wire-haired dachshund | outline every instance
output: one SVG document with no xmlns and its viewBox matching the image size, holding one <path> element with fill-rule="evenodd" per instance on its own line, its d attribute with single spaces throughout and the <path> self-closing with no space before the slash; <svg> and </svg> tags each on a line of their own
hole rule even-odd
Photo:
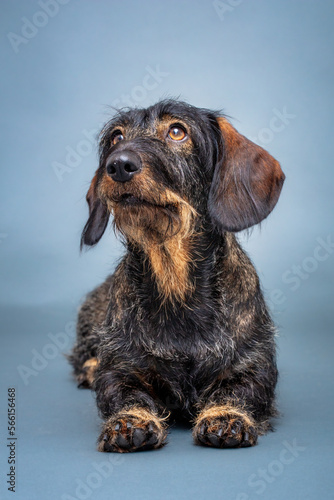
<svg viewBox="0 0 334 500">
<path fill-rule="evenodd" d="M 274 337 L 275 330 L 264 300 L 256 271 L 235 237 L 235 233 L 259 223 L 269 215 L 278 200 L 285 177 L 278 162 L 266 151 L 239 133 L 222 114 L 199 108 L 174 100 L 164 100 L 146 109 L 121 110 L 100 132 L 99 165 L 88 191 L 89 218 L 83 230 L 81 245 L 93 246 L 101 239 L 112 214 L 114 228 L 124 241 L 126 252 L 112 276 L 89 294 L 79 313 L 76 343 L 69 358 L 79 385 L 96 390 L 97 405 L 105 422 L 97 444 L 100 451 L 128 452 L 162 447 L 165 443 L 170 416 L 183 418 L 192 423 L 194 443 L 220 448 L 255 446 L 258 436 L 271 429 L 270 419 L 276 414 L 274 398 L 277 375 Z"/>
</svg>

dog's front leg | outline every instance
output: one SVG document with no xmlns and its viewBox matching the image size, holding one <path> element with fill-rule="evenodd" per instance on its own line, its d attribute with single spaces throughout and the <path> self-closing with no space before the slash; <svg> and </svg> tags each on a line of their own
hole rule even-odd
<svg viewBox="0 0 334 500">
<path fill-rule="evenodd" d="M 270 418 L 276 416 L 276 411 L 274 401 L 274 392 L 277 379 L 276 365 L 272 363 L 256 373 L 257 369 L 242 376 L 218 383 L 216 387 L 212 389 L 210 394 L 203 393 L 199 412 L 197 416 L 193 430 L 193 436 L 196 443 L 201 445 L 222 448 L 247 447 L 256 445 L 258 436 L 264 434 L 271 429 Z"/>
<path fill-rule="evenodd" d="M 163 417 L 149 391 L 149 387 L 142 378 L 126 371 L 125 365 L 120 365 L 119 370 L 107 371 L 98 373 L 95 385 L 97 396 L 97 404 L 105 420 L 102 431 L 98 439 L 98 450 L 109 452 L 129 452 L 160 448 L 165 444 L 167 433 L 166 417 Z"/>
</svg>

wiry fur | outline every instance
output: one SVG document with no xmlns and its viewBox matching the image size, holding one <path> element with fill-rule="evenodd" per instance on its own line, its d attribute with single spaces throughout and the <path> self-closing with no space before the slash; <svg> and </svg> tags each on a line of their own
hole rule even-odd
<svg viewBox="0 0 334 500">
<path fill-rule="evenodd" d="M 194 421 L 193 435 L 197 444 L 221 447 L 256 445 L 258 435 L 266 432 L 275 413 L 274 395 L 277 378 L 274 337 L 275 330 L 264 301 L 256 271 L 232 232 L 247 228 L 259 222 L 269 214 L 278 199 L 284 178 L 278 163 L 264 150 L 239 134 L 221 115 L 176 101 L 163 101 L 147 109 L 122 111 L 103 128 L 100 140 L 100 164 L 87 195 L 91 215 L 83 231 L 82 244 L 94 245 L 100 239 L 112 213 L 116 230 L 124 238 L 126 254 L 111 277 L 89 295 L 79 314 L 76 344 L 70 357 L 79 385 L 92 387 L 96 392 L 98 407 L 106 423 L 99 439 L 99 451 L 133 451 L 163 446 L 166 436 L 165 418 L 170 414 Z M 116 182 L 106 172 L 106 163 L 112 154 L 133 151 L 141 160 L 141 171 L 127 182 Z M 188 134 L 185 142 L 175 143 L 168 138 L 169 127 L 174 124 L 182 126 Z M 112 141 L 114 130 L 119 130 L 125 138 L 113 146 Z"/>
</svg>

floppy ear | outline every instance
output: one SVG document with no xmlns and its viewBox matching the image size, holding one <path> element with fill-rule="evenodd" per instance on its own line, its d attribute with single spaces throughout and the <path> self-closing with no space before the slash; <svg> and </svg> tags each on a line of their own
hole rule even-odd
<svg viewBox="0 0 334 500">
<path fill-rule="evenodd" d="M 242 135 L 224 118 L 218 118 L 217 121 L 222 135 L 224 152 L 222 159 L 216 166 L 209 195 L 208 206 L 210 214 L 214 222 L 221 230 L 236 232 L 250 227 L 260 222 L 267 217 L 277 203 L 285 177 L 278 162 L 266 151 Z"/>
<path fill-rule="evenodd" d="M 89 207 L 89 218 L 82 232 L 80 249 L 85 245 L 91 246 L 96 244 L 101 238 L 107 226 L 110 214 L 105 204 L 98 198 L 97 191 L 97 174 L 95 174 L 88 191 L 86 197 Z"/>
</svg>

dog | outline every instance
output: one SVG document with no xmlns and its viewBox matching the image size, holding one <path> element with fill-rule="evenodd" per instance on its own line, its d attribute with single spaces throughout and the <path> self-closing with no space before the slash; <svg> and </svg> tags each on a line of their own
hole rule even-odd
<svg viewBox="0 0 334 500">
<path fill-rule="evenodd" d="M 126 253 L 113 274 L 88 295 L 79 312 L 76 341 L 69 357 L 79 386 L 92 388 L 96 393 L 97 405 L 104 422 L 98 441 L 98 450 L 109 452 L 129 452 L 161 448 L 166 442 L 169 423 L 173 417 L 191 422 L 194 444 L 222 448 L 250 447 L 256 444 L 259 436 L 272 429 L 272 418 L 276 416 L 275 389 L 278 375 L 275 354 L 275 329 L 262 294 L 257 274 L 250 260 L 238 243 L 235 233 L 250 228 L 267 217 L 277 203 L 285 177 L 278 162 L 266 151 L 239 133 L 222 113 L 201 109 L 177 100 L 167 99 L 145 109 L 120 110 L 101 130 L 99 145 L 99 165 L 87 193 L 89 217 L 82 234 L 81 246 L 93 246 L 101 239 L 112 214 L 114 228 L 124 242 Z"/>
</svg>

